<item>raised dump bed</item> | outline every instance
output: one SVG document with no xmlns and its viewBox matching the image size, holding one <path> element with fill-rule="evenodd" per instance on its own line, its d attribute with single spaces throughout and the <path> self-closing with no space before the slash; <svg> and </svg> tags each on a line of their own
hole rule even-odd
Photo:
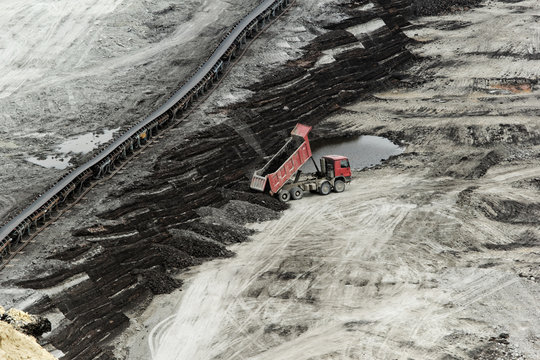
<svg viewBox="0 0 540 360">
<path fill-rule="evenodd" d="M 264 167 L 256 171 L 253 175 L 250 187 L 255 190 L 264 191 L 268 188 L 270 195 L 276 194 L 307 161 L 311 158 L 312 154 L 308 138 L 308 134 L 313 127 L 301 124 L 297 124 L 291 133 L 291 136 L 286 143 L 272 158 Z"/>
</svg>

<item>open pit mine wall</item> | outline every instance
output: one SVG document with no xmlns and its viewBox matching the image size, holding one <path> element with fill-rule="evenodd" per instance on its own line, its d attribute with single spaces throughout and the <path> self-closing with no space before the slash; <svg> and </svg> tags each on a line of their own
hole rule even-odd
<svg viewBox="0 0 540 360">
<path fill-rule="evenodd" d="M 60 179 L 47 191 L 35 199 L 33 203 L 11 219 L 0 228 L 0 265 L 31 231 L 43 222 L 63 204 L 67 202 L 77 191 L 81 191 L 88 182 L 102 178 L 114 169 L 114 166 L 125 159 L 160 130 L 168 126 L 202 94 L 206 92 L 220 76 L 224 69 L 236 55 L 241 46 L 272 18 L 289 5 L 290 0 L 265 0 L 252 11 L 236 24 L 232 28 L 210 56 L 177 92 L 170 97 L 168 101 L 146 118 L 135 125 L 119 137 L 92 159 L 66 174 Z"/>
<path fill-rule="evenodd" d="M 36 289 L 46 289 L 63 283 L 74 276 L 80 280 L 60 293 L 43 297 L 28 310 L 43 315 L 60 311 L 65 318 L 49 338 L 51 343 L 66 354 L 63 359 L 114 359 L 111 347 L 114 338 L 130 324 L 126 311 L 146 305 L 153 295 L 170 292 L 182 284 L 168 275 L 172 272 L 199 263 L 205 259 L 230 255 L 225 245 L 245 240 L 250 233 L 237 224 L 246 221 L 265 220 L 266 211 L 283 209 L 283 205 L 267 195 L 250 193 L 247 174 L 264 163 L 262 155 L 225 122 L 197 133 L 187 141 L 169 149 L 164 149 L 154 165 L 150 176 L 142 179 L 130 188 L 115 192 L 108 196 L 122 198 L 122 205 L 99 215 L 104 219 L 114 219 L 116 225 L 97 225 L 76 230 L 73 236 L 79 236 L 81 245 L 51 256 L 63 262 L 64 266 L 45 276 L 35 276 L 19 282 L 19 286 Z M 293 61 L 249 88 L 256 94 L 246 101 L 224 109 L 230 118 L 248 127 L 266 154 L 271 154 L 280 148 L 284 139 L 297 122 L 315 125 L 345 104 L 393 83 L 392 75 L 412 59 L 406 47 L 410 40 L 400 31 L 411 8 L 408 1 L 372 1 L 376 6 L 363 10 L 351 10 L 346 1 L 338 2 L 336 6 L 348 16 L 339 22 L 322 24 L 328 31 L 313 40 L 301 58 Z M 385 24 L 364 36 L 355 36 L 346 29 L 378 19 L 384 20 Z M 351 44 L 349 51 L 335 52 L 333 63 L 316 64 L 323 51 Z M 248 202 L 258 211 L 238 205 Z"/>
</svg>

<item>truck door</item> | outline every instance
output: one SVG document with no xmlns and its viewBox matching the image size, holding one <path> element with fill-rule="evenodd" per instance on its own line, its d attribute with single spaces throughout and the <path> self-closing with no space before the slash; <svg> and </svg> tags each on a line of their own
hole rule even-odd
<svg viewBox="0 0 540 360">
<path fill-rule="evenodd" d="M 336 160 L 335 163 L 335 173 L 336 177 L 341 176 L 345 177 L 347 179 L 345 180 L 350 180 L 352 174 L 351 172 L 350 165 L 348 159 L 344 159 L 340 160 Z"/>
</svg>

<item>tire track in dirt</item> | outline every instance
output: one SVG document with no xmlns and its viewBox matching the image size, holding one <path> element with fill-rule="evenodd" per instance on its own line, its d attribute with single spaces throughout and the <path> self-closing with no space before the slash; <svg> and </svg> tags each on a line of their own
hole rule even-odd
<svg viewBox="0 0 540 360">
<path fill-rule="evenodd" d="M 254 243 L 254 247 L 246 254 L 247 260 L 244 262 L 234 261 L 231 280 L 222 279 L 222 283 L 229 284 L 219 291 L 203 287 L 191 287 L 186 290 L 182 301 L 188 302 L 186 306 L 190 307 L 204 299 L 205 305 L 209 312 L 221 311 L 219 319 L 212 319 L 212 326 L 207 329 L 214 328 L 218 329 L 220 325 L 228 320 L 228 314 L 232 306 L 236 307 L 238 303 L 234 302 L 223 309 L 222 297 L 227 298 L 231 293 L 229 286 L 235 285 L 233 293 L 244 294 L 249 287 L 256 280 L 264 273 L 274 266 L 279 254 L 282 253 L 296 233 L 302 231 L 303 226 L 313 214 L 306 213 L 303 217 L 293 219 L 282 218 L 276 223 L 271 235 L 267 239 L 270 243 L 260 242 Z M 154 345 L 167 342 L 171 338 L 176 340 L 178 333 L 197 334 L 202 333 L 194 329 L 183 329 L 183 325 L 187 322 L 202 321 L 209 319 L 192 319 L 188 314 L 192 311 L 178 311 L 177 317 L 169 322 L 167 331 L 161 331 L 161 339 L 151 338 L 155 351 L 152 359 L 181 358 L 205 358 L 203 354 L 198 352 L 203 349 L 194 350 L 188 346 L 177 345 L 174 350 Z M 278 243 L 273 242 L 276 233 L 282 233 L 284 229 L 289 229 L 289 236 Z M 247 279 L 241 269 L 256 269 L 255 273 L 250 273 Z M 212 279 L 221 277 L 217 272 L 205 275 Z M 199 323 L 195 322 L 195 326 L 206 328 L 206 323 Z M 211 341 L 212 337 L 207 331 L 203 331 L 209 339 L 206 341 Z M 190 338 L 187 343 L 195 343 L 196 339 Z M 207 306 L 206 302 L 213 302 Z M 261 257 L 261 253 L 267 255 Z M 183 318 L 188 315 L 188 319 Z"/>
<path fill-rule="evenodd" d="M 315 289 L 313 304 L 306 303 L 308 307 L 334 307 L 335 298 L 341 298 L 347 307 L 356 307 L 353 295 L 343 299 L 343 284 L 339 282 L 328 282 L 328 278 L 343 278 L 358 257 L 370 258 L 378 249 L 366 249 L 366 244 L 359 244 L 351 234 L 345 234 L 343 238 L 334 239 L 333 235 L 342 227 L 343 222 L 373 229 L 368 233 L 379 233 L 378 239 L 384 244 L 380 234 L 390 234 L 414 206 L 396 206 L 378 205 L 374 202 L 365 204 L 359 203 L 344 207 L 342 194 L 333 194 L 325 198 L 313 196 L 295 204 L 294 214 L 271 223 L 263 228 L 264 236 L 247 245 L 248 249 L 237 249 L 238 254 L 231 264 L 221 264 L 237 270 L 213 270 L 201 280 L 201 285 L 221 271 L 232 274 L 218 304 L 214 302 L 212 328 L 221 328 L 221 334 L 237 334 L 234 338 L 227 337 L 222 341 L 212 342 L 212 352 L 207 352 L 204 347 L 188 352 L 184 349 L 175 356 L 182 358 L 196 355 L 203 359 L 219 356 L 230 360 L 251 352 L 264 352 L 267 347 L 264 330 L 270 325 L 263 316 L 272 308 L 272 317 L 278 319 L 285 318 L 294 322 L 295 317 L 301 322 L 302 315 L 293 316 L 298 310 L 297 297 L 280 298 L 280 294 L 286 293 L 293 289 L 302 293 Z M 291 280 L 279 282 L 279 292 L 254 296 L 249 293 L 262 286 L 271 289 L 276 270 L 287 272 L 279 266 L 290 257 L 318 259 L 306 267 L 300 267 Z M 178 311 L 179 316 L 178 323 L 185 324 L 187 320 L 181 315 L 197 310 L 190 307 L 191 287 L 188 287 Z M 174 335 L 180 333 L 192 334 L 198 331 L 172 325 L 166 335 L 160 335 L 165 347 L 167 336 Z M 306 235 L 324 230 L 331 235 L 327 238 L 305 243 Z M 209 297 L 215 296 L 196 287 L 193 291 L 199 301 L 206 302 Z M 168 356 L 173 359 L 171 352 L 160 355 L 159 350 L 153 359 Z M 351 348 L 355 338 L 346 337 L 348 344 L 344 348 Z M 307 274 L 311 278 L 306 289 L 304 278 Z M 256 334 L 250 333 L 249 329 L 257 328 Z M 327 336 L 327 330 L 322 330 L 322 336 Z M 225 302 L 225 310 L 219 310 Z M 212 338 L 207 329 L 206 336 Z M 341 327 L 338 323 L 331 327 Z M 151 341 L 156 342 L 156 334 Z M 309 339 L 319 337 L 310 335 Z M 199 283 L 200 278 L 193 281 Z M 292 358 L 296 355 L 286 355 Z"/>
</svg>

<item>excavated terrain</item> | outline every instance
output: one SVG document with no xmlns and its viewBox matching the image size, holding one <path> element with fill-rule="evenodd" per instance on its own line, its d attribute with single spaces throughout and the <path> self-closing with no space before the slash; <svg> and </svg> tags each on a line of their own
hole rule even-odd
<svg viewBox="0 0 540 360">
<path fill-rule="evenodd" d="M 264 40 L 246 53 L 246 61 L 254 62 L 262 58 L 272 64 L 271 45 L 263 41 L 283 32 L 293 35 L 289 42 L 303 44 L 304 50 L 292 48 L 263 72 L 252 65 L 243 68 L 263 80 L 243 89 L 251 94 L 245 102 L 227 106 L 209 106 L 174 129 L 148 153 L 140 156 L 121 175 L 87 195 L 88 200 L 77 205 L 67 217 L 43 233 L 47 248 L 41 251 L 32 249 L 16 259 L 15 266 L 28 260 L 32 264 L 23 270 L 10 268 L 6 272 L 14 301 L 30 296 L 35 302 L 28 310 L 52 316 L 55 329 L 46 341 L 70 358 L 108 358 L 112 356 L 106 345 L 129 324 L 128 311 L 142 309 L 154 295 L 170 292 L 182 284 L 170 274 L 208 258 L 231 256 L 225 245 L 246 240 L 252 232 L 241 227 L 241 223 L 274 219 L 285 206 L 267 195 L 248 192 L 248 175 L 263 163 L 263 157 L 279 149 L 291 128 L 299 121 L 314 125 L 349 101 L 371 90 L 386 86 L 388 74 L 411 59 L 411 54 L 405 47 L 410 40 L 398 30 L 407 20 L 400 14 L 409 12 L 408 3 L 392 4 L 393 14 L 388 11 L 389 4 L 379 4 L 367 11 L 358 11 L 346 4 L 324 2 L 325 9 L 320 4 L 299 4 L 260 37 Z M 371 21 L 380 21 L 377 31 L 364 35 L 364 45 L 359 45 L 357 38 L 343 29 Z M 335 63 L 315 64 L 322 52 L 340 46 Z M 235 94 L 224 83 L 222 92 Z M 66 237 L 65 233 L 71 226 L 73 237 Z"/>
<path fill-rule="evenodd" d="M 167 100 L 206 58 L 230 27 L 257 4 L 257 0 L 210 1 L 193 0 L 171 1 L 104 1 L 84 0 L 76 3 L 64 0 L 50 3 L 36 3 L 30 0 L 0 3 L 2 33 L 0 37 L 0 70 L 3 74 L 0 80 L 0 158 L 3 170 L 0 174 L 0 219 L 1 223 L 22 209 L 70 169 L 83 163 L 115 137 L 148 115 Z"/>
<path fill-rule="evenodd" d="M 149 359 L 145 344 L 150 331 L 143 310 L 156 311 L 156 318 L 149 320 L 150 327 L 169 315 L 158 313 L 156 302 L 177 295 L 191 268 L 213 258 L 228 258 L 234 255 L 229 246 L 247 241 L 260 242 L 261 253 L 244 252 L 255 263 L 274 254 L 278 269 L 256 269 L 257 281 L 248 284 L 247 301 L 263 301 L 258 310 L 277 299 L 293 311 L 301 304 L 299 314 L 317 313 L 332 318 L 332 308 L 326 313 L 321 288 L 339 278 L 330 276 L 335 263 L 315 267 L 313 259 L 324 258 L 326 240 L 330 240 L 339 256 L 336 239 L 320 238 L 324 216 L 334 216 L 357 235 L 367 231 L 373 247 L 388 255 L 376 258 L 367 248 L 355 249 L 354 242 L 346 245 L 361 259 L 359 278 L 349 274 L 348 285 L 356 288 L 351 299 L 373 305 L 337 333 L 349 334 L 347 349 L 322 354 L 316 344 L 321 337 L 311 337 L 304 345 L 313 350 L 313 359 L 349 358 L 533 359 L 538 353 L 538 324 L 525 320 L 539 317 L 533 298 L 538 294 L 538 242 L 540 131 L 536 117 L 538 113 L 537 73 L 533 69 L 540 45 L 533 36 L 529 44 L 516 44 L 539 15 L 534 1 L 511 2 L 494 1 L 468 12 L 478 1 L 299 1 L 250 46 L 219 87 L 184 120 L 107 183 L 99 185 L 58 222 L 38 236 L 3 272 L 3 301 L 50 318 L 54 331 L 40 340 L 50 349 L 59 349 L 66 359 Z M 355 174 L 351 194 L 335 206 L 329 196 L 321 202 L 313 196 L 294 204 L 291 209 L 267 195 L 249 192 L 249 175 L 280 147 L 297 121 L 315 126 L 311 136 L 315 140 L 339 135 L 382 135 L 408 146 L 405 154 L 387 162 L 385 166 Z M 208 334 L 220 338 L 222 353 L 194 352 L 199 358 L 253 356 L 268 348 L 276 347 L 259 358 L 300 358 L 294 347 L 296 338 L 302 346 L 303 335 L 314 324 L 299 317 L 297 323 L 265 322 L 244 324 L 253 338 L 240 331 Z M 519 294 L 521 311 L 508 308 L 498 327 L 490 322 L 486 308 L 476 307 L 464 316 L 465 325 L 452 319 L 442 331 L 435 322 L 450 315 L 437 311 L 479 302 L 486 288 L 475 285 L 485 281 L 487 287 L 495 288 L 496 281 L 521 287 L 503 292 L 489 306 L 506 308 L 513 292 Z M 367 315 L 376 305 L 398 308 L 406 299 L 425 297 L 440 306 L 445 295 L 450 297 L 439 308 L 407 305 L 403 317 L 395 313 L 372 319 Z M 327 279 L 297 298 L 289 292 L 276 291 L 272 283 L 291 289 L 301 279 Z M 281 248 L 283 235 L 292 239 L 303 231 L 308 235 L 293 243 L 295 251 L 306 247 L 309 251 L 284 255 L 271 247 Z M 162 359 L 177 356 L 165 336 L 155 341 Z M 190 290 L 197 280 L 196 269 L 188 292 L 202 310 L 208 294 Z M 505 38 L 490 31 L 498 24 L 510 20 Z M 528 331 L 509 325 L 512 311 Z M 215 263 L 217 275 L 227 261 L 242 260 L 242 249 L 237 258 Z M 429 334 L 430 326 L 439 330 L 423 342 L 414 336 Z M 257 347 L 231 345 L 244 340 L 267 346 Z M 409 334 L 410 325 L 419 315 L 423 321 Z M 242 224 L 266 222 L 255 230 Z M 523 349 L 523 354 L 513 344 L 514 333 Z M 453 289 L 432 295 L 428 289 Z M 187 309 L 196 318 L 197 305 Z M 316 207 L 312 223 L 306 217 Z M 112 340 L 123 334 L 115 349 Z M 388 264 L 401 264 L 400 272 Z M 215 309 L 227 308 L 225 300 Z M 414 20 L 416 15 L 434 15 Z M 458 287 L 460 277 L 468 280 Z M 518 16 L 528 19 L 520 25 Z M 470 293 L 460 287 L 472 286 Z"/>
</svg>

